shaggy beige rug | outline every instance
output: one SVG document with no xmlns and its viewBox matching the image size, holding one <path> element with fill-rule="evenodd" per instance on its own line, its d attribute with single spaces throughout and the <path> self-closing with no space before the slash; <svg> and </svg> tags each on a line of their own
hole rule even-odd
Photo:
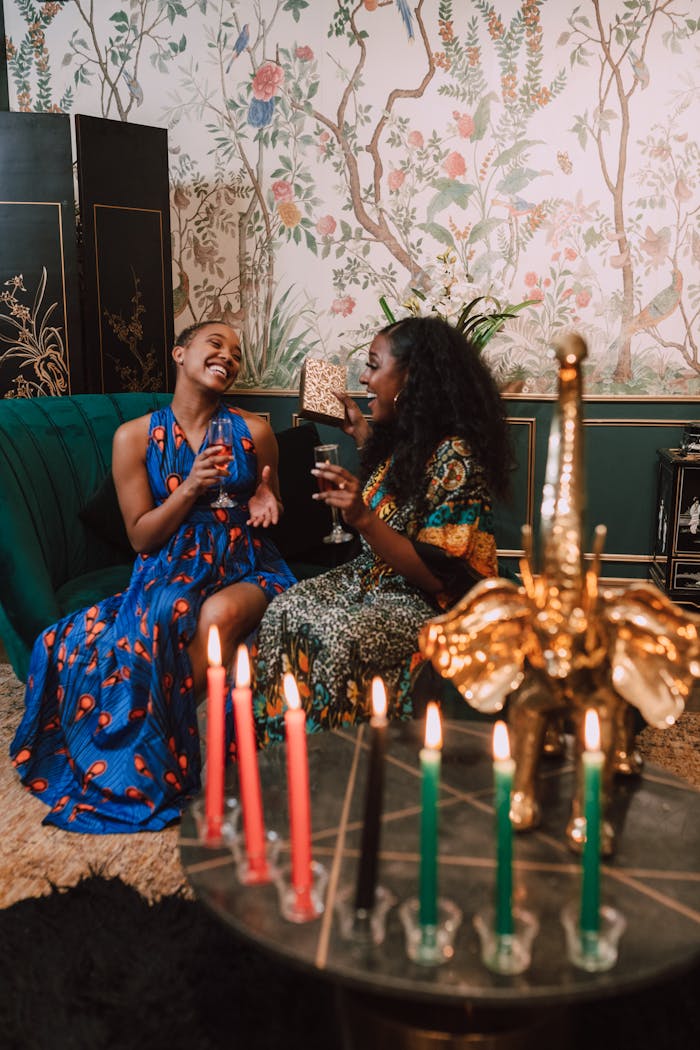
<svg viewBox="0 0 700 1050">
<path fill-rule="evenodd" d="M 178 848 L 178 826 L 156 833 L 97 836 L 77 834 L 41 824 L 47 808 L 22 787 L 9 757 L 8 750 L 23 711 L 24 685 L 16 678 L 8 665 L 0 665 L 0 865 L 0 907 L 6 907 L 24 898 L 41 896 L 51 892 L 52 884 L 62 887 L 73 886 L 93 870 L 107 877 L 117 877 L 137 890 L 151 902 L 183 889 L 191 897 L 180 863 Z"/>
<path fill-rule="evenodd" d="M 92 871 L 108 877 L 117 877 L 137 890 L 151 902 L 182 890 L 191 897 L 180 863 L 178 848 L 178 826 L 156 833 L 96 836 L 78 834 L 41 825 L 47 808 L 22 787 L 9 758 L 8 749 L 23 710 L 24 688 L 7 664 L 0 664 L 0 848 L 0 907 L 6 907 L 24 898 L 41 896 L 51 892 L 52 884 L 62 887 L 73 886 Z M 640 735 L 639 746 L 645 758 L 700 787 L 700 705 L 695 698 L 678 724 L 670 730 L 647 729 Z"/>
</svg>

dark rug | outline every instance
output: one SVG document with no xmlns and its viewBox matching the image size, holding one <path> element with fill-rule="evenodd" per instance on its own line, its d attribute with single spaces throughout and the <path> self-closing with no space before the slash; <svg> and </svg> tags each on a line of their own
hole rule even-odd
<svg viewBox="0 0 700 1050">
<path fill-rule="evenodd" d="M 35 899 L 26 899 L 0 912 L 0 1046 L 5 1050 L 201 1050 L 331 1050 L 342 1045 L 335 1031 L 332 988 L 328 983 L 285 968 L 235 938 L 199 904 L 173 895 L 152 905 L 122 881 L 91 876 L 66 891 Z"/>
<path fill-rule="evenodd" d="M 23 900 L 0 912 L 0 1048 L 8 1050 L 234 1050 L 339 1050 L 343 1045 L 335 1013 L 333 986 L 325 980 L 279 965 L 271 957 L 238 939 L 198 903 L 173 895 L 151 904 L 122 881 L 93 876 L 64 891 L 56 889 L 46 897 Z M 555 1050 L 688 1050 L 700 1046 L 700 967 L 674 981 L 633 995 L 581 1005 L 571 1011 L 569 1043 L 558 1042 Z"/>
</svg>

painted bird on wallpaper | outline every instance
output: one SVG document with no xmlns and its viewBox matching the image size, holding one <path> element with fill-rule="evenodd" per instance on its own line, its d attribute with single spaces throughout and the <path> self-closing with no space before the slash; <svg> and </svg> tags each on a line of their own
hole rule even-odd
<svg viewBox="0 0 700 1050">
<path fill-rule="evenodd" d="M 173 302 L 174 316 L 177 317 L 184 312 L 187 307 L 189 294 L 189 278 L 186 272 L 179 268 L 179 283 L 173 290 Z"/>
<path fill-rule="evenodd" d="M 650 75 L 648 67 L 642 59 L 636 55 L 634 51 L 630 50 L 629 56 L 635 78 L 641 85 L 642 91 L 649 85 L 650 79 Z"/>
<path fill-rule="evenodd" d="M 631 322 L 629 328 L 629 334 L 655 327 L 673 313 L 678 306 L 683 287 L 682 273 L 674 267 L 670 285 L 659 292 L 640 312 Z"/>
<path fill-rule="evenodd" d="M 234 61 L 242 53 L 249 43 L 249 24 L 245 23 L 243 26 L 233 46 L 233 52 L 225 71 L 228 75 Z"/>
<path fill-rule="evenodd" d="M 135 77 L 131 77 L 124 69 L 123 76 L 129 93 L 136 102 L 138 108 L 142 105 L 144 98 L 143 89 Z"/>
<path fill-rule="evenodd" d="M 512 197 L 509 201 L 497 198 L 494 198 L 493 205 L 497 206 L 501 206 L 507 209 L 508 213 L 511 218 L 521 218 L 531 213 L 535 206 L 533 203 L 528 202 L 521 197 Z"/>
<path fill-rule="evenodd" d="M 394 0 L 397 6 L 400 14 L 405 26 L 409 40 L 414 40 L 413 19 L 413 14 L 409 6 L 408 0 Z"/>
</svg>

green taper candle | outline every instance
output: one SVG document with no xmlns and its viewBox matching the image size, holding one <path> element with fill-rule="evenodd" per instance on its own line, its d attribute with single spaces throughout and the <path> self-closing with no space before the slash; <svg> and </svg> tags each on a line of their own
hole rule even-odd
<svg viewBox="0 0 700 1050">
<path fill-rule="evenodd" d="M 511 758 L 508 731 L 506 725 L 502 720 L 495 724 L 493 736 L 495 804 L 497 847 L 496 899 L 495 904 L 495 931 L 497 935 L 512 935 L 514 931 L 512 908 L 512 828 L 510 816 L 511 795 L 516 762 Z"/>
<path fill-rule="evenodd" d="M 597 712 L 590 708 L 586 712 L 584 725 L 585 749 L 582 756 L 584 780 L 584 811 L 586 830 L 582 861 L 582 877 L 580 927 L 585 946 L 586 935 L 599 933 L 600 911 L 600 842 L 601 820 L 601 786 L 604 755 L 600 748 L 600 727 Z"/>
<path fill-rule="evenodd" d="M 431 703 L 427 706 L 425 740 L 425 746 L 420 752 L 420 762 L 422 775 L 421 792 L 421 821 L 420 836 L 419 921 L 422 927 L 437 925 L 438 833 L 438 802 L 440 775 L 442 737 L 439 710 L 437 703 Z"/>
</svg>

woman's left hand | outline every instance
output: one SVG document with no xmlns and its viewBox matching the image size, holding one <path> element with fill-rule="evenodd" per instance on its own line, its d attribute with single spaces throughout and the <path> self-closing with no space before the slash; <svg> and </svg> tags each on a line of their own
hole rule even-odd
<svg viewBox="0 0 700 1050">
<path fill-rule="evenodd" d="M 279 503 L 269 483 L 271 474 L 270 466 L 265 466 L 262 471 L 260 480 L 257 487 L 248 504 L 250 517 L 246 523 L 255 527 L 260 526 L 266 528 L 277 523 L 279 519 Z"/>
<path fill-rule="evenodd" d="M 318 464 L 311 472 L 319 481 L 324 481 L 333 486 L 325 491 L 315 493 L 313 497 L 339 509 L 346 523 L 360 529 L 362 521 L 371 513 L 363 501 L 361 495 L 361 486 L 359 480 L 347 470 L 339 465 L 329 463 Z"/>
</svg>

